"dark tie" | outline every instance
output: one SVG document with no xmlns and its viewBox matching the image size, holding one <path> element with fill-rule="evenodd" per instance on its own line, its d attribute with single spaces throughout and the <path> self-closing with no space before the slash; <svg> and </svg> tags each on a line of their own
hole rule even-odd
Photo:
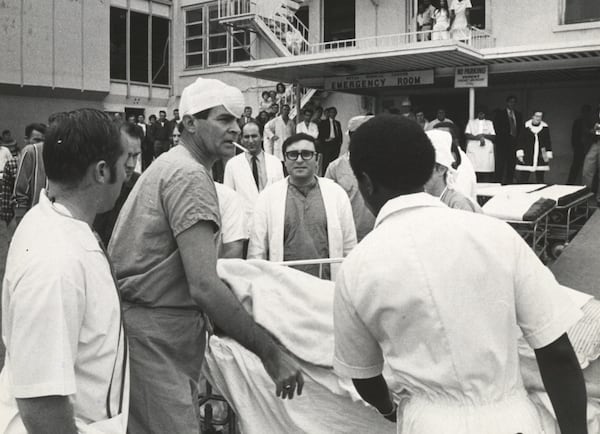
<svg viewBox="0 0 600 434">
<path fill-rule="evenodd" d="M 510 110 L 509 114 L 510 130 L 510 135 L 514 137 L 516 136 L 516 121 L 514 113 L 514 111 Z"/>
<path fill-rule="evenodd" d="M 259 181 L 258 166 L 257 162 L 257 158 L 256 156 L 252 156 L 252 173 L 258 190 L 260 190 Z"/>
</svg>

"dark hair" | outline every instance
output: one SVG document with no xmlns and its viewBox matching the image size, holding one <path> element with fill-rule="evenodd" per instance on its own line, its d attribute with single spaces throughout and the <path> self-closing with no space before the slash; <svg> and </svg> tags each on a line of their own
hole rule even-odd
<svg viewBox="0 0 600 434">
<path fill-rule="evenodd" d="M 123 151 L 120 140 L 120 134 L 118 128 L 106 113 L 95 109 L 78 109 L 68 113 L 68 116 L 53 124 L 48 131 L 43 149 L 43 159 L 47 177 L 51 181 L 72 187 L 76 186 L 83 178 L 90 165 L 102 160 L 108 164 L 110 172 L 110 182 L 114 182 L 116 178 L 116 163 Z"/>
<path fill-rule="evenodd" d="M 475 107 L 475 114 L 477 115 L 480 113 L 484 113 L 487 119 L 488 115 L 488 110 L 486 106 L 484 105 L 479 105 Z"/>
<path fill-rule="evenodd" d="M 174 108 L 173 111 L 173 113 L 178 112 L 179 112 L 179 109 L 178 108 Z"/>
<path fill-rule="evenodd" d="M 517 100 L 517 97 L 513 94 L 511 94 L 507 96 L 505 101 L 507 102 L 511 99 Z"/>
<path fill-rule="evenodd" d="M 435 159 L 435 151 L 429 139 L 421 127 L 415 121 L 399 116 L 386 114 L 375 117 L 364 123 L 355 131 L 350 140 L 350 163 L 357 178 L 361 179 L 366 173 L 373 182 L 396 192 L 411 192 L 422 188 L 432 175 Z"/>
<path fill-rule="evenodd" d="M 244 112 L 246 109 L 252 109 L 252 107 L 250 106 L 245 106 L 244 108 Z"/>
<path fill-rule="evenodd" d="M 151 114 L 148 118 L 148 120 L 152 120 L 152 119 L 156 120 L 157 118 L 155 114 Z"/>
<path fill-rule="evenodd" d="M 117 124 L 119 131 L 133 138 L 139 139 L 143 141 L 144 137 L 144 133 L 140 126 L 130 122 L 126 122 L 119 121 Z"/>
<path fill-rule="evenodd" d="M 163 113 L 165 114 L 166 117 L 166 113 L 167 114 L 165 110 L 160 110 L 159 113 L 159 115 Z M 155 115 L 150 115 L 153 116 Z"/>
<path fill-rule="evenodd" d="M 304 133 L 298 133 L 289 137 L 283 142 L 282 147 L 282 153 L 285 154 L 287 148 L 295 143 L 296 143 L 302 140 L 306 140 L 311 142 L 312 143 L 316 146 L 316 141 L 314 137 L 308 134 Z"/>
<path fill-rule="evenodd" d="M 286 87 L 284 83 L 280 82 L 278 83 L 277 83 L 275 87 L 277 92 L 278 92 L 278 90 L 279 86 L 283 86 L 285 92 L 286 88 Z"/>
<path fill-rule="evenodd" d="M 266 93 L 267 97 L 271 96 L 270 95 L 269 92 L 265 90 L 265 92 L 264 90 L 261 94 L 261 97 L 264 97 Z"/>
<path fill-rule="evenodd" d="M 462 160 L 459 149 L 460 139 L 461 141 L 460 132 L 455 123 L 444 121 L 436 124 L 433 128 L 436 129 L 447 128 L 452 137 L 451 151 L 455 157 L 455 161 L 453 164 L 453 168 L 456 169 L 462 164 Z"/>
<path fill-rule="evenodd" d="M 3 135 L 8 134 L 10 134 L 10 130 L 6 129 L 7 130 L 3 130 L 1 134 Z"/>
<path fill-rule="evenodd" d="M 48 125 L 50 126 L 56 122 L 59 122 L 64 118 L 68 116 L 68 112 L 67 112 L 61 111 L 63 112 L 56 112 L 51 114 L 48 118 Z"/>
<path fill-rule="evenodd" d="M 176 127 L 180 134 L 183 132 L 184 128 L 184 124 L 183 122 L 179 122 Z"/>
<path fill-rule="evenodd" d="M 47 128 L 45 124 L 39 123 L 32 123 L 28 125 L 27 125 L 25 129 L 25 135 L 28 139 L 29 138 L 34 130 L 39 132 L 45 135 L 46 133 Z"/>
</svg>

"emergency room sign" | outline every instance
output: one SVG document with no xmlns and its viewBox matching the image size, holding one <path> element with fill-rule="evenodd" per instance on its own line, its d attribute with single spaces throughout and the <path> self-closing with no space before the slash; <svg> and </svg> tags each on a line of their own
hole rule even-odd
<svg viewBox="0 0 600 434">
<path fill-rule="evenodd" d="M 324 83 L 325 90 L 332 90 L 330 91 L 389 87 L 398 87 L 428 85 L 434 83 L 434 74 L 433 70 L 420 70 L 416 71 L 396 72 L 390 73 L 357 75 L 341 77 L 326 77 Z"/>
<path fill-rule="evenodd" d="M 488 66 L 469 66 L 467 67 L 455 67 L 455 88 L 488 87 Z"/>
</svg>

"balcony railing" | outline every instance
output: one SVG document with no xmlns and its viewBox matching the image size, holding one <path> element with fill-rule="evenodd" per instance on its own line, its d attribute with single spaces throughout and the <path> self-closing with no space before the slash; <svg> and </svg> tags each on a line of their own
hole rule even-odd
<svg viewBox="0 0 600 434">
<path fill-rule="evenodd" d="M 380 50 L 395 49 L 409 45 L 424 43 L 435 44 L 435 41 L 431 41 L 432 31 L 420 31 L 395 34 L 350 39 L 326 42 L 313 44 L 309 44 L 307 51 L 301 54 L 317 54 L 325 52 L 353 50 Z M 490 34 L 477 28 L 471 27 L 468 33 L 468 38 L 457 42 L 470 46 L 476 49 L 489 48 L 495 46 L 495 38 Z"/>
</svg>

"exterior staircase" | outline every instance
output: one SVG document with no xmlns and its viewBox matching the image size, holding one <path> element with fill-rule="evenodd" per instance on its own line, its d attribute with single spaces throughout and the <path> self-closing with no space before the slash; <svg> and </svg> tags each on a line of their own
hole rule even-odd
<svg viewBox="0 0 600 434">
<path fill-rule="evenodd" d="M 306 0 L 219 0 L 219 21 L 223 24 L 238 29 L 246 29 L 257 33 L 265 40 L 278 56 L 286 57 L 300 55 L 309 51 L 309 29 L 294 15 Z M 302 89 L 300 108 L 304 107 L 316 93 L 316 89 Z M 291 106 L 291 116 L 295 116 L 297 112 L 296 96 L 294 92 L 290 92 L 289 101 L 285 101 Z"/>
</svg>

